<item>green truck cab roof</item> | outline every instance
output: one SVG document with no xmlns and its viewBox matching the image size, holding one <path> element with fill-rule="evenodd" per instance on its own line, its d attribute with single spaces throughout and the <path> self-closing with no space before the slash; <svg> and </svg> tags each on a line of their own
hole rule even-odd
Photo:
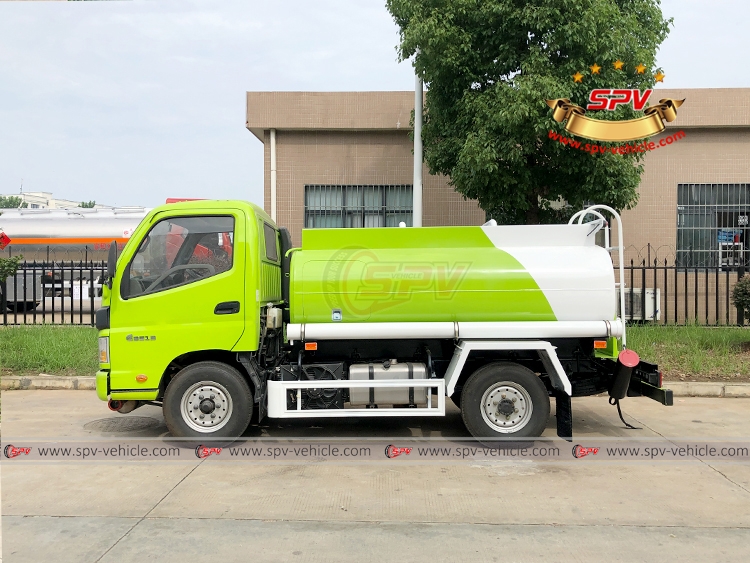
<svg viewBox="0 0 750 563">
<path fill-rule="evenodd" d="M 154 208 L 144 219 L 150 224 L 156 216 L 166 213 L 173 216 L 175 212 L 184 211 L 193 212 L 199 210 L 212 210 L 223 211 L 229 208 L 243 210 L 249 215 L 254 215 L 275 226 L 277 225 L 271 218 L 262 208 L 255 204 L 244 200 L 223 200 L 202 199 L 198 200 L 182 201 L 171 203 L 167 203 Z"/>
</svg>

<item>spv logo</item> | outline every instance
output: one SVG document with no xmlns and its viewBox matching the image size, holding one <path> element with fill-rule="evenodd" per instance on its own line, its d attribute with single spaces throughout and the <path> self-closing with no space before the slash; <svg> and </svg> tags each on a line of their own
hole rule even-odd
<svg viewBox="0 0 750 563">
<path fill-rule="evenodd" d="M 361 318 L 367 318 L 372 314 L 407 303 L 413 299 L 418 299 L 428 295 L 436 302 L 450 302 L 458 292 L 464 279 L 472 266 L 472 262 L 464 261 L 448 262 L 383 260 L 381 255 L 375 250 L 357 247 L 347 247 L 335 253 L 323 268 L 321 292 L 331 310 L 335 312 L 337 321 Z"/>
<path fill-rule="evenodd" d="M 208 447 L 204 445 L 198 445 L 195 449 L 196 456 L 200 459 L 206 458 L 214 454 L 219 455 L 221 454 L 222 448 L 220 447 Z"/>
<path fill-rule="evenodd" d="M 586 106 L 586 109 L 595 111 L 602 110 L 614 111 L 618 105 L 627 105 L 631 103 L 636 111 L 643 111 L 653 90 L 649 89 L 642 92 L 637 89 L 595 89 L 591 91 L 589 98 L 590 103 Z"/>
<path fill-rule="evenodd" d="M 593 447 L 584 447 L 580 445 L 575 445 L 572 450 L 572 453 L 574 457 L 579 459 L 585 457 L 589 455 L 595 455 L 599 452 L 599 448 Z"/>
<path fill-rule="evenodd" d="M 392 459 L 401 455 L 409 455 L 413 448 L 403 447 L 397 447 L 393 445 L 388 445 L 385 449 L 385 456 Z"/>
<path fill-rule="evenodd" d="M 29 447 L 16 447 L 10 444 L 4 447 L 4 454 L 6 458 L 11 459 L 23 454 L 24 455 L 29 455 L 31 448 Z"/>
<path fill-rule="evenodd" d="M 554 122 L 563 123 L 566 131 L 575 135 L 593 140 L 607 142 L 620 142 L 644 139 L 662 132 L 665 128 L 665 122 L 673 122 L 677 116 L 676 110 L 681 106 L 684 100 L 666 98 L 659 100 L 659 104 L 646 107 L 653 90 L 649 88 L 642 91 L 637 88 L 598 88 L 590 91 L 586 108 L 577 105 L 568 98 L 547 99 L 546 103 L 552 109 Z M 596 63 L 590 66 L 589 78 L 595 76 L 602 81 L 612 79 L 615 83 L 646 86 L 658 82 L 663 82 L 665 76 L 660 69 L 653 76 L 653 83 L 646 76 L 638 77 L 647 73 L 647 67 L 642 63 L 629 68 L 623 60 L 612 61 L 612 67 L 607 64 L 601 66 Z M 637 112 L 643 112 L 643 117 L 625 120 L 594 119 L 585 115 L 587 111 L 614 111 L 621 105 L 631 105 Z M 586 75 L 578 71 L 572 75 L 574 84 L 583 84 Z M 574 89 L 574 94 L 579 95 L 580 89 Z"/>
</svg>

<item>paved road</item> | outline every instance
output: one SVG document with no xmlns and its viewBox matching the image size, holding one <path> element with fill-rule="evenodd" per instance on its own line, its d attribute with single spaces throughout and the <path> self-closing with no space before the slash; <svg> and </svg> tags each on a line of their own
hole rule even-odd
<svg viewBox="0 0 750 563">
<path fill-rule="evenodd" d="M 750 464 L 700 461 L 664 462 L 501 461 L 412 463 L 316 461 L 305 463 L 227 462 L 193 458 L 189 461 L 165 462 L 22 464 L 5 461 L 2 470 L 3 554 L 5 563 L 49 561 L 66 562 L 136 562 L 235 561 L 495 561 L 499 562 L 562 561 L 747 561 L 750 547 Z M 145 407 L 125 416 L 110 413 L 91 391 L 14 391 L 3 393 L 3 441 L 16 437 L 82 438 L 127 436 L 145 439 L 167 434 L 159 408 Z M 671 409 L 645 399 L 630 399 L 623 403 L 627 419 L 643 429 L 625 431 L 603 396 L 574 400 L 576 442 L 597 436 L 690 437 L 695 439 L 747 437 L 750 399 L 678 399 Z M 453 405 L 445 419 L 369 420 L 361 422 L 283 421 L 247 431 L 249 436 L 308 436 L 454 437 L 467 435 Z M 553 436 L 554 417 L 545 434 Z"/>
</svg>

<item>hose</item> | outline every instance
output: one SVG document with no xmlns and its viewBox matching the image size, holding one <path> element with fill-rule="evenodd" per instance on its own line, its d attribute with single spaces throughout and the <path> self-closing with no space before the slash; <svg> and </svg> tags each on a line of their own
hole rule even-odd
<svg viewBox="0 0 750 563">
<path fill-rule="evenodd" d="M 627 429 L 643 429 L 640 427 L 636 427 L 628 423 L 624 418 L 621 410 L 620 403 L 619 399 L 610 396 L 609 401 L 609 405 L 616 405 L 619 417 Z"/>
</svg>

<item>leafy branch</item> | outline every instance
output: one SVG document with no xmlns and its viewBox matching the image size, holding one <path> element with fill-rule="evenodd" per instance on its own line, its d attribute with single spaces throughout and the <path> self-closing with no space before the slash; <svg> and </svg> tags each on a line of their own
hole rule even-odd
<svg viewBox="0 0 750 563">
<path fill-rule="evenodd" d="M 7 258 L 0 258 L 0 283 L 5 282 L 7 278 L 15 275 L 20 266 L 20 262 L 23 257 L 21 255 Z"/>
</svg>

